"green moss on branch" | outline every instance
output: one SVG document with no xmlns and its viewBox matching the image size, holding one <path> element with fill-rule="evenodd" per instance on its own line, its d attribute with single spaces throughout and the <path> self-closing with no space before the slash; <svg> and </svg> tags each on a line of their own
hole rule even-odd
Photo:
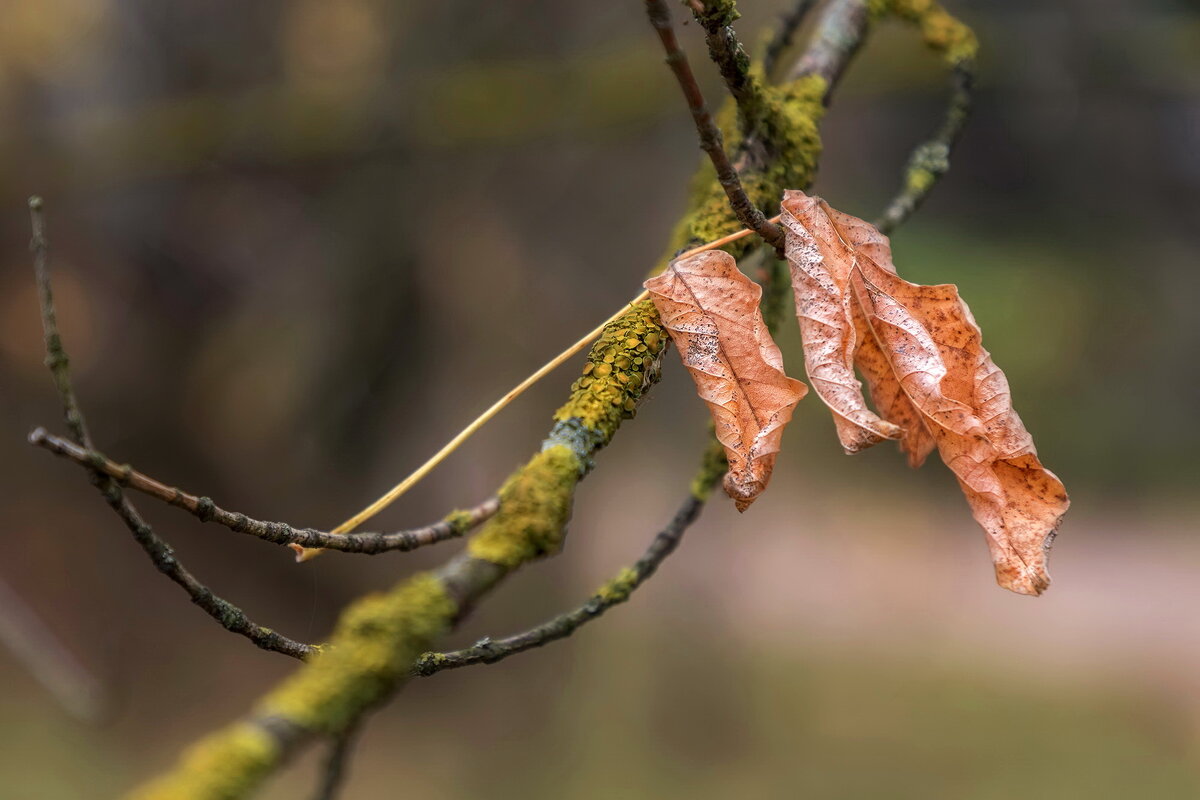
<svg viewBox="0 0 1200 800">
<path fill-rule="evenodd" d="M 741 16 L 737 9 L 735 0 L 704 0 L 699 9 L 693 9 L 694 16 L 706 28 L 711 26 L 720 27 L 728 27 Z"/>
<path fill-rule="evenodd" d="M 891 13 L 904 20 L 918 25 L 923 39 L 928 46 L 939 52 L 952 68 L 974 61 L 978 50 L 978 40 L 971 29 L 951 15 L 938 3 L 931 0 L 875 0 L 872 4 L 872 14 L 878 17 Z"/>
<path fill-rule="evenodd" d="M 230 800 L 247 796 L 284 758 L 281 741 L 270 733 L 267 721 L 278 720 L 300 740 L 310 733 L 338 734 L 373 706 L 385 700 L 410 673 L 413 664 L 461 612 L 444 582 L 423 573 L 388 592 L 366 597 L 347 608 L 331 640 L 309 662 L 262 701 L 257 718 L 216 733 L 192 749 L 169 775 L 134 796 L 141 800 Z M 572 384 L 570 397 L 555 415 L 556 424 L 542 450 L 508 479 L 500 494 L 500 511 L 469 541 L 468 555 L 509 570 L 561 548 L 575 489 L 595 452 L 609 443 L 622 422 L 633 416 L 643 395 L 656 380 L 667 339 L 652 303 L 644 300 L 608 326 L 592 348 L 580 377 Z M 726 133 L 739 158 L 742 181 L 753 204 L 773 215 L 784 189 L 809 186 L 822 148 L 816 125 L 823 114 L 827 80 L 813 74 L 781 86 L 768 86 L 759 73 L 752 73 L 754 101 L 743 109 L 746 133 Z M 715 239 L 742 228 L 710 166 L 704 166 L 684 219 L 674 234 L 672 251 Z M 705 497 L 727 468 L 720 446 L 709 452 L 692 488 L 696 498 Z M 637 581 L 632 567 L 600 590 L 601 597 L 624 600 Z M 709 2 L 711 13 L 735 17 L 732 1 Z M 737 258 L 755 243 L 747 238 L 727 248 Z M 735 116 L 731 108 L 725 118 L 732 129 Z"/>
</svg>

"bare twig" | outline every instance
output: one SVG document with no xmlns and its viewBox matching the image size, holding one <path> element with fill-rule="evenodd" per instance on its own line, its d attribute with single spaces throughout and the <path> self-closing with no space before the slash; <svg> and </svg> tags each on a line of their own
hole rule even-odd
<svg viewBox="0 0 1200 800">
<path fill-rule="evenodd" d="M 57 318 L 50 276 L 43 199 L 34 195 L 29 201 L 32 235 L 30 246 L 34 259 L 35 275 L 39 296 L 46 354 L 45 364 L 50 370 L 62 404 L 65 422 L 73 440 L 86 447 L 91 447 L 92 443 L 71 382 L 69 367 L 69 358 L 63 346 L 57 323 Z"/>
<path fill-rule="evenodd" d="M 192 601 L 229 630 L 246 637 L 259 647 L 301 659 L 316 650 L 312 646 L 294 641 L 250 620 L 241 609 L 214 594 L 183 567 L 168 544 L 158 537 L 128 500 L 115 480 L 93 466 L 91 470 L 94 484 L 128 528 L 157 569 L 186 591 Z M 34 197 L 29 200 L 33 233 L 32 248 L 47 352 L 47 364 L 52 372 L 72 437 L 80 447 L 92 451 L 93 447 L 84 417 L 75 395 L 69 371 L 69 359 L 57 328 L 55 308 L 49 271 L 42 199 Z"/>
<path fill-rule="evenodd" d="M 633 591 L 653 575 L 663 561 L 675 550 L 689 526 L 696 520 L 706 500 L 698 494 L 689 494 L 668 525 L 655 536 L 645 553 L 632 567 L 627 567 L 602 587 L 583 605 L 522 633 L 497 640 L 485 638 L 469 648 L 445 653 L 426 653 L 417 660 L 413 669 L 414 675 L 429 676 L 441 671 L 479 664 L 491 664 L 513 655 L 568 637 L 585 624 L 599 617 L 612 607 L 628 600 Z"/>
<path fill-rule="evenodd" d="M 792 7 L 780 15 L 779 22 L 772 36 L 763 53 L 762 62 L 763 75 L 768 78 L 772 77 L 782 56 L 792 45 L 794 37 L 808 13 L 815 4 L 815 0 L 793 0 Z"/>
<path fill-rule="evenodd" d="M 396 532 L 365 532 L 353 534 L 336 534 L 308 528 L 295 528 L 283 522 L 261 521 L 220 507 L 207 497 L 197 496 L 149 477 L 127 465 L 117 464 L 98 452 L 81 447 L 38 428 L 29 435 L 29 442 L 91 469 L 99 470 L 122 486 L 132 488 L 187 511 L 206 522 L 213 521 L 237 532 L 251 535 L 272 543 L 300 547 L 318 547 L 353 553 L 376 554 L 388 551 L 405 551 L 462 536 L 492 516 L 499 507 L 498 499 L 493 497 L 468 510 L 454 512 L 441 521 L 419 528 Z"/>
<path fill-rule="evenodd" d="M 245 637 L 262 649 L 281 653 L 302 660 L 319 649 L 314 646 L 296 641 L 254 622 L 238 607 L 218 596 L 200 582 L 179 562 L 172 547 L 155 534 L 152 528 L 143 519 L 115 481 L 105 478 L 105 485 L 101 489 L 104 498 L 126 525 L 158 571 L 185 590 L 193 602 L 221 624 L 225 629 Z"/>
<path fill-rule="evenodd" d="M 655 29 L 666 53 L 666 59 L 684 94 L 694 121 L 701 147 L 709 157 L 715 169 L 718 181 L 722 187 L 736 216 L 744 226 L 754 231 L 765 241 L 781 253 L 784 232 L 777 224 L 769 222 L 764 214 L 747 196 L 737 173 L 724 149 L 723 138 L 708 109 L 685 54 L 680 47 L 674 33 L 669 12 L 665 0 L 646 0 L 646 8 L 651 23 Z"/>
<path fill-rule="evenodd" d="M 335 800 L 340 793 L 347 775 L 347 766 L 353 751 L 353 744 L 357 737 L 360 725 L 355 723 L 335 737 L 331 744 L 330 749 L 324 764 L 320 783 L 313 800 Z"/>
<path fill-rule="evenodd" d="M 906 168 L 904 185 L 874 225 L 883 233 L 888 233 L 905 220 L 918 208 L 938 181 L 949 169 L 949 158 L 964 128 L 970 112 L 974 79 L 973 61 L 965 61 L 952 68 L 952 90 L 944 121 L 932 138 L 916 147 L 912 153 Z"/>
</svg>

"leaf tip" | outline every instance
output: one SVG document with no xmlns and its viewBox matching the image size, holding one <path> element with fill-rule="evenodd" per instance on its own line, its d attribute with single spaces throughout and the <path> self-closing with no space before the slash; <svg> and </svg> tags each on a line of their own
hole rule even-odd
<svg viewBox="0 0 1200 800">
<path fill-rule="evenodd" d="M 740 512 L 745 512 L 766 488 L 765 481 L 755 479 L 737 478 L 732 470 L 724 476 L 723 487 L 726 493 L 734 502 L 736 509 Z"/>
<path fill-rule="evenodd" d="M 1018 594 L 1029 596 L 1039 596 L 1047 590 L 1051 582 L 1050 578 L 1043 565 L 1033 566 L 1022 566 L 1015 568 L 997 565 L 996 569 L 997 583 L 1003 588 Z"/>
<path fill-rule="evenodd" d="M 1044 536 L 1035 553 L 1024 558 L 1015 557 L 998 560 L 995 564 L 996 579 L 999 586 L 1015 593 L 1030 596 L 1040 596 L 1049 588 L 1051 581 L 1047 566 L 1050 551 L 1057 534 L 1057 529 L 1051 529 Z"/>
</svg>

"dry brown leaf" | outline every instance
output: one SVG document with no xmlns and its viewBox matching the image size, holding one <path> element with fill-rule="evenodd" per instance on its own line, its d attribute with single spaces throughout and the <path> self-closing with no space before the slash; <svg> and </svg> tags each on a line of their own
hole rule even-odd
<svg viewBox="0 0 1200 800">
<path fill-rule="evenodd" d="M 696 386 L 698 394 L 709 406 L 718 439 L 724 447 L 730 464 L 723 486 L 741 512 L 745 510 L 767 486 L 780 445 L 783 429 L 800 399 L 807 393 L 806 385 L 785 375 L 780 351 L 771 338 L 759 308 L 761 288 L 739 271 L 732 256 L 722 251 L 710 251 L 672 263 L 666 271 L 644 283 Z"/>
<path fill-rule="evenodd" d="M 901 445 L 916 466 L 934 446 L 954 473 L 978 522 L 984 528 L 1000 585 L 1023 594 L 1040 594 L 1050 583 L 1045 564 L 1049 545 L 1069 502 L 1062 482 L 1039 462 L 1032 439 L 1013 409 L 1007 381 L 982 345 L 979 327 L 953 285 L 921 286 L 897 277 L 887 238 L 865 222 L 831 209 L 824 201 L 794 191 L 785 194 L 783 218 L 807 361 L 823 369 L 830 352 L 810 316 L 854 342 L 852 356 L 871 389 L 872 398 L 883 419 L 903 429 Z M 822 396 L 833 408 L 841 436 L 852 420 L 868 419 L 859 383 Z M 851 429 L 850 441 L 864 446 L 880 439 L 860 424 L 857 439 Z M 847 361 L 841 359 L 835 368 L 845 374 Z"/>
<path fill-rule="evenodd" d="M 870 389 L 871 399 L 882 417 L 899 425 L 903 430 L 900 440 L 900 447 L 908 456 L 910 466 L 918 468 L 937 445 L 927 426 L 903 390 L 885 355 L 868 325 L 859 303 L 850 303 L 858 345 L 854 360 L 855 365 Z M 866 256 L 879 266 L 894 274 L 889 238 L 874 226 L 862 220 L 826 206 L 832 220 L 850 247 L 858 253 Z"/>
<path fill-rule="evenodd" d="M 885 439 L 896 439 L 902 435 L 902 427 L 880 417 L 868 408 L 853 368 L 859 339 L 853 320 L 848 284 L 855 261 L 853 249 L 835 231 L 833 221 L 826 215 L 805 221 L 812 228 L 789 226 L 787 243 L 797 314 L 802 335 L 807 372 L 815 392 L 833 412 L 839 440 L 847 453 L 854 453 Z"/>
</svg>

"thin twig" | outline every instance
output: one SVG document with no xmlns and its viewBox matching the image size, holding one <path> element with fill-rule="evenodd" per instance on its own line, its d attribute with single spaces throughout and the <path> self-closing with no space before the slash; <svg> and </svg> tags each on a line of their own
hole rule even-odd
<svg viewBox="0 0 1200 800">
<path fill-rule="evenodd" d="M 668 525 L 656 535 L 642 557 L 631 567 L 627 568 L 602 587 L 583 605 L 522 633 L 497 640 L 486 638 L 469 648 L 445 653 L 425 653 L 413 666 L 414 675 L 429 676 L 441 671 L 479 664 L 491 664 L 513 655 L 568 637 L 585 624 L 599 617 L 612 607 L 628 600 L 633 591 L 653 575 L 660 565 L 677 547 L 687 529 L 697 518 L 705 503 L 702 497 L 695 493 L 689 495 Z"/>
<path fill-rule="evenodd" d="M 120 486 L 103 471 L 92 466 L 93 483 L 129 529 L 157 569 L 186 591 L 192 601 L 229 630 L 246 637 L 258 647 L 302 659 L 317 648 L 290 639 L 250 620 L 241 609 L 214 594 L 183 567 L 168 544 L 158 537 L 124 495 Z M 51 371 L 62 403 L 68 427 L 76 444 L 87 450 L 94 450 L 83 414 L 75 395 L 69 371 L 69 359 L 58 331 L 48 263 L 42 200 L 36 196 L 29 200 L 33 233 L 32 248 L 47 352 L 47 364 Z"/>
<path fill-rule="evenodd" d="M 782 56 L 792 45 L 794 37 L 808 13 L 815 4 L 815 0 L 794 0 L 791 8 L 780 15 L 778 24 L 770 41 L 763 52 L 762 63 L 763 74 L 768 78 L 772 77 Z"/>
<path fill-rule="evenodd" d="M 213 521 L 236 532 L 250 535 L 272 543 L 297 547 L 319 547 L 352 553 L 375 554 L 390 551 L 407 551 L 464 535 L 492 516 L 499 507 L 499 499 L 492 497 L 472 509 L 452 513 L 447 518 L 420 528 L 395 532 L 367 532 L 352 534 L 335 534 L 308 528 L 295 528 L 285 523 L 253 519 L 241 513 L 229 511 L 215 504 L 210 498 L 191 494 L 150 477 L 125 464 L 118 464 L 97 451 L 87 449 L 38 428 L 29 434 L 30 443 L 67 458 L 82 466 L 101 471 L 121 486 L 131 488 L 189 512 L 204 522 Z"/>
<path fill-rule="evenodd" d="M 321 781 L 313 800 L 335 800 L 340 793 L 348 772 L 347 766 L 353 750 L 352 744 L 356 739 L 361 722 L 356 722 L 336 736 L 332 743 L 323 767 Z"/>
<path fill-rule="evenodd" d="M 935 135 L 914 149 L 907 164 L 904 185 L 874 225 L 883 233 L 888 233 L 905 220 L 918 208 L 939 180 L 949 169 L 949 158 L 964 128 L 970 113 L 974 80 L 973 61 L 964 61 L 954 67 L 951 74 L 952 90 L 945 117 Z"/>
<path fill-rule="evenodd" d="M 701 146 L 714 166 L 718 180 L 723 189 L 738 220 L 778 251 L 782 253 L 783 233 L 779 226 L 769 221 L 760 209 L 747 196 L 739 177 L 724 148 L 723 138 L 708 109 L 685 54 L 679 45 L 674 33 L 669 10 L 664 0 L 646 0 L 646 8 L 651 24 L 655 29 L 666 53 L 666 60 L 681 87 L 693 118 Z"/>
<path fill-rule="evenodd" d="M 218 596 L 195 578 L 179 561 L 170 545 L 163 541 L 143 519 L 115 482 L 106 478 L 107 487 L 101 489 L 104 498 L 127 526 L 137 542 L 150 558 L 156 569 L 185 590 L 193 602 L 230 631 L 245 637 L 262 649 L 281 653 L 302 660 L 317 651 L 317 647 L 296 641 L 254 622 L 238 607 Z"/>
<path fill-rule="evenodd" d="M 738 39 L 731 23 L 738 15 L 731 5 L 721 4 L 714 7 L 704 0 L 690 0 L 686 3 L 704 30 L 710 58 L 717 67 L 733 98 L 743 125 L 743 132 L 748 134 L 751 121 L 749 112 L 762 103 L 762 84 L 752 79 L 750 72 L 751 61 L 744 48 Z"/>
<path fill-rule="evenodd" d="M 92 442 L 72 385 L 69 368 L 69 358 L 63 346 L 57 323 L 57 318 L 50 276 L 43 199 L 37 195 L 28 200 L 30 212 L 32 235 L 30 246 L 33 255 L 36 281 L 39 295 L 46 353 L 45 363 L 50 370 L 62 404 L 65 422 L 73 440 L 86 447 L 91 448 Z"/>
</svg>

